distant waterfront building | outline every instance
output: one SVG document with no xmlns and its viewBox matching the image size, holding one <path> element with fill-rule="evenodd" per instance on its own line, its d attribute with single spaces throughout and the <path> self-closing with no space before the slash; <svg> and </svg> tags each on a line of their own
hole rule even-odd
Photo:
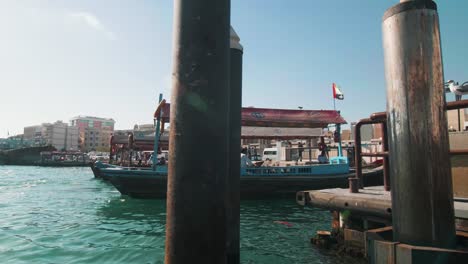
<svg viewBox="0 0 468 264">
<path fill-rule="evenodd" d="M 381 139 L 382 137 L 382 124 L 375 124 L 371 125 L 373 126 L 373 137 L 371 138 L 376 139 Z"/>
<path fill-rule="evenodd" d="M 372 125 L 362 125 L 361 128 L 361 141 L 369 141 L 374 138 L 374 126 Z M 357 122 L 351 122 L 351 132 L 350 139 L 353 140 L 354 140 L 355 135 L 355 131 Z"/>
<path fill-rule="evenodd" d="M 344 129 L 343 131 L 342 129 L 341 140 L 352 140 L 351 135 L 351 130 L 347 129 Z"/>
<path fill-rule="evenodd" d="M 61 121 L 58 121 L 52 124 L 49 123 L 43 124 L 43 129 L 42 133 L 47 146 L 48 145 L 54 146 L 58 150 L 78 150 L 78 145 L 79 135 L 77 127 L 69 126 L 68 124 Z"/>
<path fill-rule="evenodd" d="M 71 119 L 71 125 L 78 128 L 79 134 L 79 141 L 80 149 L 85 152 L 94 151 L 108 151 L 110 144 L 110 138 L 114 130 L 115 121 L 110 118 L 104 118 L 88 116 L 78 116 Z"/>
<path fill-rule="evenodd" d="M 362 126 L 361 127 L 361 140 L 364 141 L 369 141 L 374 138 L 373 134 L 374 130 L 373 125 L 364 125 Z"/>
<path fill-rule="evenodd" d="M 25 140 L 23 135 L 22 134 L 18 134 L 20 135 L 11 136 L 7 138 L 0 138 L 0 150 L 8 150 L 22 148 L 26 147 L 30 147 L 32 142 L 29 140 Z"/>
<path fill-rule="evenodd" d="M 34 125 L 36 126 L 32 126 L 24 127 L 24 138 L 31 141 L 34 146 L 40 146 L 45 145 L 45 141 L 42 135 L 42 125 Z"/>
<path fill-rule="evenodd" d="M 134 132 L 137 131 L 150 131 L 154 132 L 155 130 L 154 124 L 140 124 L 142 125 L 135 124 L 134 127 Z"/>
<path fill-rule="evenodd" d="M 350 140 L 354 140 L 355 136 L 355 127 L 357 123 L 358 122 L 351 122 L 350 125 L 350 131 L 351 129 L 350 136 Z"/>
<path fill-rule="evenodd" d="M 24 128 L 24 134 L 23 136 L 24 140 L 30 141 L 32 146 L 39 146 L 50 145 L 54 147 L 58 150 L 65 150 L 74 151 L 78 150 L 78 142 L 79 138 L 78 129 L 60 121 L 56 121 L 55 123 L 44 123 L 40 125 L 30 126 Z"/>
<path fill-rule="evenodd" d="M 460 109 L 460 120 L 458 120 L 458 110 L 453 110 L 447 111 L 448 126 L 449 130 L 450 131 L 455 132 L 453 131 L 458 131 L 458 125 L 460 121 L 460 126 L 462 131 L 467 129 L 466 121 L 468 121 L 468 114 L 467 114 L 465 109 Z"/>
</svg>

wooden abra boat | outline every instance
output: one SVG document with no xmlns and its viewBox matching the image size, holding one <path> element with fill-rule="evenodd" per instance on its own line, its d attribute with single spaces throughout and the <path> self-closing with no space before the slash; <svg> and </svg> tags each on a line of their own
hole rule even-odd
<svg viewBox="0 0 468 264">
<path fill-rule="evenodd" d="M 240 194 L 242 199 L 282 197 L 287 196 L 294 196 L 299 190 L 313 190 L 327 188 L 346 188 L 348 185 L 348 178 L 354 176 L 354 172 L 349 170 L 348 164 L 319 164 L 321 165 L 301 166 L 276 167 L 242 168 L 240 178 Z M 167 189 L 167 166 L 158 166 L 156 171 L 149 169 L 122 167 L 97 162 L 92 166 L 95 177 L 108 180 L 118 189 L 121 194 L 137 198 L 165 198 Z M 378 168 L 363 170 L 364 179 L 366 186 L 375 186 L 383 184 L 383 171 L 381 167 Z"/>
</svg>

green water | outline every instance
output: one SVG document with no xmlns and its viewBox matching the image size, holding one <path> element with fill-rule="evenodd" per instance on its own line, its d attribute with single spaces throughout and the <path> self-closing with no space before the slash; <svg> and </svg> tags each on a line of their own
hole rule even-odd
<svg viewBox="0 0 468 264">
<path fill-rule="evenodd" d="M 0 263 L 163 263 L 165 232 L 165 200 L 140 200 L 122 196 L 110 184 L 93 178 L 90 168 L 53 168 L 0 166 Z M 276 201 L 247 201 L 241 203 L 241 263 L 356 263 L 354 259 L 336 256 L 316 249 L 308 241 L 317 229 L 329 229 L 329 212 L 297 206 L 292 199 Z M 274 221 L 286 221 L 292 224 L 291 228 Z"/>
</svg>

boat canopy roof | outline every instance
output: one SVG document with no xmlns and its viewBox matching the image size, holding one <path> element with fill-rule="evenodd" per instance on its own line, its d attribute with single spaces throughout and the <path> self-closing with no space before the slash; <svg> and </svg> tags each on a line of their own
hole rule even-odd
<svg viewBox="0 0 468 264">
<path fill-rule="evenodd" d="M 242 126 L 241 131 L 241 138 L 246 139 L 272 139 L 281 140 L 304 139 L 310 139 L 322 136 L 322 128 L 291 128 L 269 127 L 252 127 Z"/>
<path fill-rule="evenodd" d="M 154 141 L 155 137 L 155 132 L 150 132 L 148 133 L 138 132 L 132 133 L 134 137 L 133 138 L 133 143 L 136 145 L 144 144 L 148 144 L 152 145 Z M 112 138 L 112 144 L 124 144 L 122 145 L 128 144 L 128 134 L 125 134 L 121 133 L 119 134 L 114 134 Z M 160 140 L 163 141 L 168 141 L 169 133 L 166 131 L 160 135 Z"/>
<path fill-rule="evenodd" d="M 270 127 L 309 128 L 324 128 L 331 124 L 346 124 L 346 122 L 338 111 L 330 110 L 304 110 L 278 109 L 256 108 L 242 108 L 242 126 Z"/>
<path fill-rule="evenodd" d="M 253 107 L 244 107 L 242 110 L 242 126 L 264 127 L 299 128 L 324 128 L 331 124 L 346 124 L 346 122 L 339 112 L 334 110 L 309 110 L 287 109 L 255 108 Z M 168 123 L 170 118 L 170 104 L 166 103 L 163 107 L 162 112 L 162 119 L 163 123 Z"/>
</svg>

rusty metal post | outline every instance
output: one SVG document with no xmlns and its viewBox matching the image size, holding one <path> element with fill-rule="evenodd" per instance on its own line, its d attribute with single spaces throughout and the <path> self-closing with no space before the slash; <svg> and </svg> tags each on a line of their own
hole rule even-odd
<svg viewBox="0 0 468 264">
<path fill-rule="evenodd" d="M 359 191 L 359 178 L 354 177 L 350 177 L 349 179 L 348 177 L 349 188 L 349 192 L 352 193 L 358 193 Z"/>
<path fill-rule="evenodd" d="M 446 111 L 444 111 L 445 94 L 442 88 L 444 83 L 440 41 L 439 23 L 436 4 L 431 1 L 405 1 L 387 10 L 383 18 L 383 41 L 387 90 L 387 112 L 391 173 L 392 211 L 394 239 L 400 242 L 420 246 L 429 246 L 451 248 L 455 243 L 454 214 Z"/>
<path fill-rule="evenodd" d="M 448 102 L 447 101 L 446 110 L 451 110 L 463 108 L 468 108 L 468 100 L 466 99 L 464 100 Z"/>
<path fill-rule="evenodd" d="M 230 0 L 174 0 L 173 84 L 171 104 L 168 175 L 165 264 L 198 263 L 227 263 L 226 232 L 226 181 L 229 174 L 228 166 L 229 146 L 228 130 L 229 116 L 230 51 L 229 47 L 230 27 Z"/>
<path fill-rule="evenodd" d="M 240 158 L 241 136 L 241 119 L 242 97 L 242 66 L 243 48 L 240 42 L 240 38 L 231 26 L 230 37 L 230 95 L 229 110 L 230 114 L 229 118 L 230 122 L 229 137 L 229 175 L 227 180 L 226 195 L 227 193 L 226 203 L 227 225 L 228 227 L 226 245 L 227 249 L 227 263 L 231 264 L 236 264 L 240 263 Z"/>
<path fill-rule="evenodd" d="M 358 122 L 355 127 L 355 134 L 354 132 L 355 138 L 354 137 L 355 143 L 355 168 L 356 172 L 357 184 L 358 188 L 363 188 L 362 169 L 362 154 L 361 133 L 361 129 L 362 123 Z"/>
<path fill-rule="evenodd" d="M 384 185 L 384 189 L 385 191 L 389 191 L 391 190 L 390 183 L 390 175 L 389 158 L 387 154 L 383 159 L 383 167 Z M 388 139 L 387 126 L 387 122 L 383 121 L 381 124 L 382 139 L 381 144 L 382 142 L 382 152 L 387 152 L 388 154 Z"/>
</svg>

